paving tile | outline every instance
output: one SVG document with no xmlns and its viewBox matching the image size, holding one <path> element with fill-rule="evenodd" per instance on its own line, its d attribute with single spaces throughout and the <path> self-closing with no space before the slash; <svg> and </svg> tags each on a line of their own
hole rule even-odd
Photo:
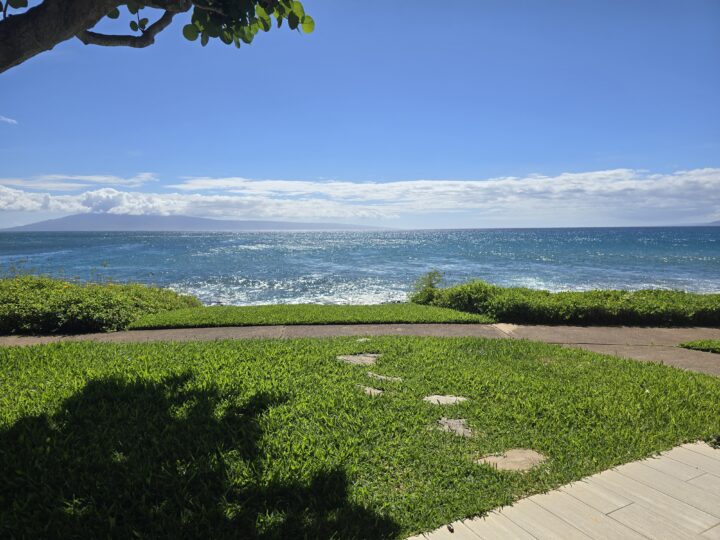
<svg viewBox="0 0 720 540">
<path fill-rule="evenodd" d="M 705 454 L 694 451 L 683 447 L 675 448 L 666 453 L 667 457 L 690 466 L 699 468 L 701 472 L 714 474 L 720 476 L 720 459 L 716 459 Z"/>
<path fill-rule="evenodd" d="M 720 525 L 714 527 L 703 533 L 702 532 L 701 538 L 705 540 L 720 540 Z"/>
<path fill-rule="evenodd" d="M 525 499 L 512 506 L 503 509 L 502 513 L 517 525 L 528 532 L 539 540 L 567 540 L 578 539 L 587 540 L 589 537 L 576 528 L 570 525 L 561 519 L 532 501 Z"/>
<path fill-rule="evenodd" d="M 681 447 L 689 450 L 700 453 L 718 460 L 720 460 L 720 449 L 711 447 L 710 445 L 704 442 L 697 442 L 684 445 Z"/>
<path fill-rule="evenodd" d="M 613 512 L 608 516 L 626 526 L 633 529 L 654 540 L 683 540 L 698 539 L 698 535 L 677 526 L 674 521 L 656 513 L 648 511 L 648 509 L 636 504 L 632 504 Z"/>
<path fill-rule="evenodd" d="M 544 494 L 530 497 L 531 500 L 556 516 L 562 519 L 590 537 L 599 540 L 645 540 L 643 536 L 621 524 L 595 509 L 576 499 L 570 495 L 561 491 L 554 491 Z"/>
<path fill-rule="evenodd" d="M 715 495 L 720 496 L 720 477 L 710 474 L 705 474 L 689 481 L 688 483 L 705 490 Z"/>
<path fill-rule="evenodd" d="M 605 514 L 626 506 L 633 501 L 615 492 L 596 484 L 590 484 L 582 480 L 563 487 L 559 489 L 601 512 Z"/>
<path fill-rule="evenodd" d="M 650 487 L 629 477 L 622 475 L 615 471 L 606 471 L 587 479 L 588 484 L 597 484 L 630 499 L 639 506 L 647 508 L 661 515 L 666 516 L 683 528 L 695 533 L 700 533 L 715 525 L 718 518 Z"/>
<path fill-rule="evenodd" d="M 495 511 L 490 513 L 485 517 L 479 517 L 464 521 L 464 524 L 477 535 L 484 540 L 535 540 L 535 537 L 510 520 L 500 511 Z"/>
<path fill-rule="evenodd" d="M 617 469 L 617 472 L 650 486 L 657 490 L 673 497 L 720 519 L 720 498 L 708 492 L 690 484 L 646 466 L 639 462 L 635 462 L 623 466 Z"/>
<path fill-rule="evenodd" d="M 651 468 L 679 479 L 685 481 L 692 479 L 705 473 L 702 469 L 670 458 L 668 455 L 664 454 L 661 456 L 652 458 L 642 461 L 643 464 Z"/>
</svg>

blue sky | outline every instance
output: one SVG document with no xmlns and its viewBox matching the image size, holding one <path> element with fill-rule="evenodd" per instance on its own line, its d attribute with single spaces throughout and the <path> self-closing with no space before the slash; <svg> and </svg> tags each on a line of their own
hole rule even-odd
<svg viewBox="0 0 720 540">
<path fill-rule="evenodd" d="M 720 219 L 720 2 L 713 0 L 560 1 L 504 0 L 442 3 L 419 0 L 415 2 L 304 0 L 317 25 L 311 36 L 276 28 L 240 50 L 213 42 L 205 48 L 181 38 L 181 17 L 148 49 L 100 48 L 69 41 L 0 76 L 0 227 L 83 211 L 129 213 L 184 213 L 224 218 L 305 219 L 420 227 L 611 225 L 693 223 Z M 101 23 L 104 31 L 127 23 Z"/>
</svg>

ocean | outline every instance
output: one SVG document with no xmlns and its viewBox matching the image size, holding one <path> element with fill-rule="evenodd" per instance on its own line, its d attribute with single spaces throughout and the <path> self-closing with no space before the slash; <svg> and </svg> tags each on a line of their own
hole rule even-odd
<svg viewBox="0 0 720 540">
<path fill-rule="evenodd" d="M 36 273 L 79 280 L 133 282 L 159 285 L 195 295 L 208 304 L 250 305 L 272 303 L 313 303 L 368 304 L 403 301 L 419 276 L 435 268 L 443 272 L 448 285 L 477 278 L 501 285 L 520 286 L 557 291 L 601 288 L 632 289 L 652 288 L 677 289 L 698 292 L 720 292 L 720 227 L 671 227 L 665 228 L 612 228 L 448 230 L 364 232 L 153 233 L 124 232 L 72 233 L 0 233 L 0 274 Z"/>
</svg>

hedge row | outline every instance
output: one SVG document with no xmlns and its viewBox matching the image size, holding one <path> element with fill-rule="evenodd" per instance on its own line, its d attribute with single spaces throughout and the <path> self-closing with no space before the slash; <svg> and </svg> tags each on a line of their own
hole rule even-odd
<svg viewBox="0 0 720 540">
<path fill-rule="evenodd" d="M 691 325 L 720 325 L 720 294 L 699 294 L 680 291 L 654 290 L 623 291 L 619 290 L 596 290 L 580 292 L 553 292 L 515 287 L 508 288 L 493 285 L 480 280 L 446 288 L 438 288 L 439 274 L 434 273 L 420 279 L 411 298 L 412 302 L 483 314 L 501 322 L 548 324 L 581 324 L 686 326 Z"/>
<path fill-rule="evenodd" d="M 141 315 L 167 310 L 200 306 L 200 301 L 193 297 L 180 295 L 170 290 L 136 284 L 82 284 L 45 277 L 33 276 L 20 276 L 12 278 L 0 279 L 0 333 L 71 333 L 113 331 L 124 329 Z"/>
</svg>

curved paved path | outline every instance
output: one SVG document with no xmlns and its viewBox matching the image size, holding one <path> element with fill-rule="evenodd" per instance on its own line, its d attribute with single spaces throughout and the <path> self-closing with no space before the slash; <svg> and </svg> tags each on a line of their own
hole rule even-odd
<svg viewBox="0 0 720 540">
<path fill-rule="evenodd" d="M 0 336 L 0 346 L 29 345 L 67 341 L 132 342 L 283 338 L 350 336 L 378 336 L 382 335 L 401 336 L 475 337 L 526 339 L 586 349 L 592 351 L 645 361 L 656 361 L 686 369 L 720 376 L 720 355 L 678 348 L 679 343 L 701 339 L 720 339 L 720 328 L 661 328 L 639 327 L 587 327 L 497 324 L 492 325 L 474 324 L 358 324 L 354 325 L 315 325 L 263 326 L 146 330 L 66 336 Z"/>
</svg>

